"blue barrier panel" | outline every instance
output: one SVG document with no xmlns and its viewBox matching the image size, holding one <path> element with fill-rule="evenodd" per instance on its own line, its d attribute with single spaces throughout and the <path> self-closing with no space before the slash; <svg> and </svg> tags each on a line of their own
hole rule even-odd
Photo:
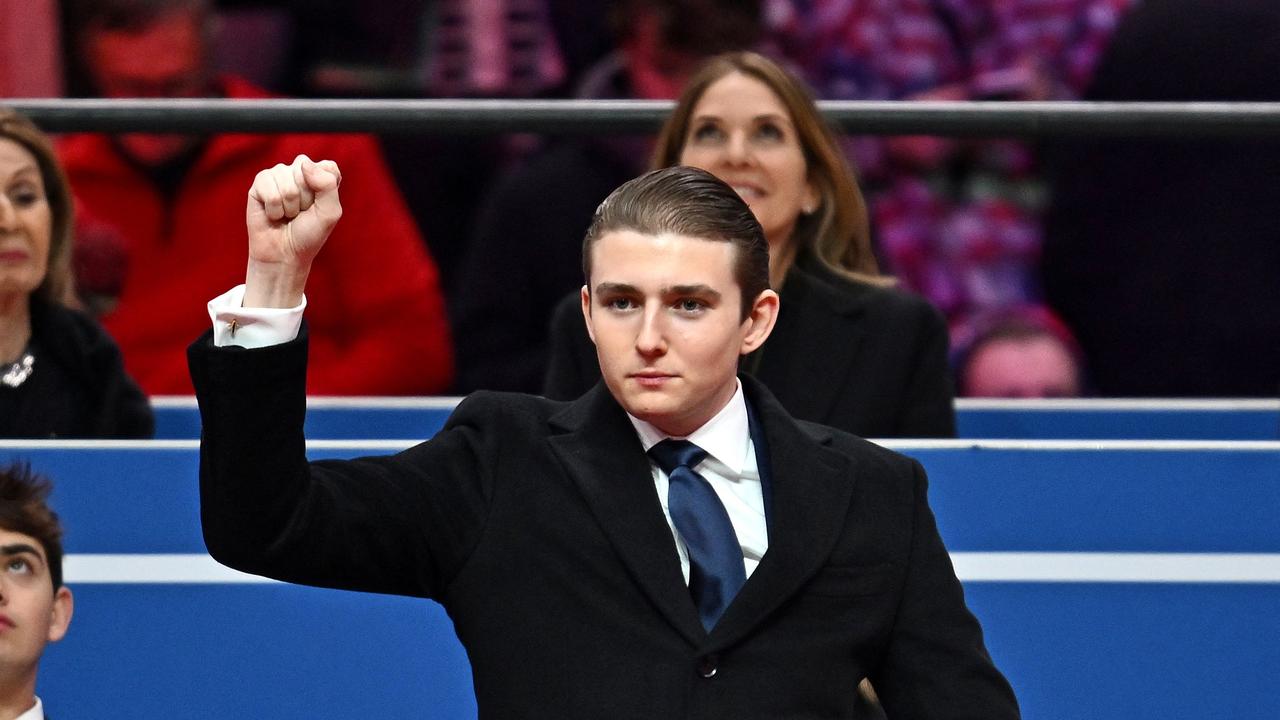
<svg viewBox="0 0 1280 720">
<path fill-rule="evenodd" d="M 938 511 L 940 529 L 950 549 L 979 552 L 996 550 L 1096 552 L 1280 552 L 1280 451 L 1239 449 L 1243 444 L 1151 442 L 1071 443 L 984 443 L 961 449 L 962 440 L 938 443 L 897 443 L 903 452 L 920 460 L 930 473 L 930 501 Z M 1254 445 L 1280 448 L 1280 442 Z"/>
<path fill-rule="evenodd" d="M 1145 439 L 1280 440 L 1280 400 L 1001 400 L 959 399 L 957 403 L 957 428 L 959 437 L 975 439 Z"/>
<path fill-rule="evenodd" d="M 960 438 L 977 439 L 1141 439 L 1280 440 L 1280 400 L 991 400 L 961 399 L 957 401 L 957 425 Z M 459 398 L 312 398 L 308 402 L 307 437 L 337 439 L 424 439 L 441 428 Z M 192 398 L 168 397 L 155 399 L 158 439 L 190 439 L 199 438 L 199 417 Z"/>
<path fill-rule="evenodd" d="M 37 689 L 52 718 L 177 717 L 189 719 L 258 718 L 422 717 L 446 719 L 476 717 L 476 707 L 465 653 L 454 636 L 450 620 L 438 605 L 415 599 L 326 590 L 281 584 L 78 584 L 73 587 L 76 609 L 69 635 L 45 653 Z"/>
<path fill-rule="evenodd" d="M 1280 532 L 1280 443 L 974 443 L 944 441 L 886 443 L 920 459 L 930 474 L 932 504 L 974 611 L 983 622 L 992 654 L 1017 689 L 1027 719 L 1280 718 L 1280 700 L 1272 676 L 1280 661 Z M 365 714 L 443 718 L 475 716 L 467 662 L 444 611 L 427 601 L 271 584 L 221 568 L 206 557 L 198 530 L 197 451 L 194 442 L 109 443 L 0 443 L 0 462 L 22 457 L 57 480 L 54 501 L 67 526 L 68 576 L 79 602 L 69 637 L 48 652 L 39 687 L 55 717 L 164 713 L 199 718 L 258 716 L 313 717 Z M 404 443 L 312 443 L 313 458 L 388 452 Z"/>
<path fill-rule="evenodd" d="M 357 398 L 311 397 L 308 401 L 306 431 L 308 438 L 321 439 L 363 440 L 369 438 L 419 440 L 431 437 L 440 430 L 460 398 L 453 397 L 389 398 Z M 156 421 L 156 439 L 196 439 L 200 437 L 200 421 L 194 397 L 163 397 L 153 399 Z"/>
<path fill-rule="evenodd" d="M 1216 584 L 1150 583 L 1144 584 L 966 583 L 966 600 L 983 623 L 989 651 L 1013 684 L 1026 720 L 1204 720 L 1210 718 L 1265 720 L 1280 717 L 1280 695 L 1276 688 L 1276 672 L 1280 665 L 1280 584 Z"/>
</svg>

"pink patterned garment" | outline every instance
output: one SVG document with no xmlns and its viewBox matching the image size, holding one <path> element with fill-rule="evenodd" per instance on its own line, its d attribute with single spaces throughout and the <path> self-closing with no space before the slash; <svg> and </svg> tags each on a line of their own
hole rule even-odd
<svg viewBox="0 0 1280 720">
<path fill-rule="evenodd" d="M 884 100 L 913 99 L 1071 99 L 1080 95 L 1120 18 L 1136 0 L 765 0 L 773 50 L 792 63 L 822 98 Z M 972 141 L 943 139 L 863 137 L 848 142 L 870 204 L 872 226 L 886 271 L 897 276 L 905 287 L 926 296 L 947 314 L 955 336 L 966 334 L 965 327 L 976 315 L 1040 300 L 1036 268 L 1041 241 L 1040 217 L 1046 199 L 1030 146 L 1011 140 Z"/>
</svg>

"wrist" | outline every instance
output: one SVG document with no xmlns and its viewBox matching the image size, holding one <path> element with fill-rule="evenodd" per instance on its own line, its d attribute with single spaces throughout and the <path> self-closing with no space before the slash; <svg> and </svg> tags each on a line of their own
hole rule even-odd
<svg viewBox="0 0 1280 720">
<path fill-rule="evenodd" d="M 277 263 L 261 262 L 250 259 L 246 268 L 245 291 L 242 307 L 277 308 L 293 308 L 301 304 L 310 268 L 309 264 L 304 266 L 287 263 Z"/>
</svg>

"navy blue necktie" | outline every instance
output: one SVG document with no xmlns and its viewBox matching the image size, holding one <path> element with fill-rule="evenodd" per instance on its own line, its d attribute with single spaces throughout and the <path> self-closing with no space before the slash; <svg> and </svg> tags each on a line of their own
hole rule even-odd
<svg viewBox="0 0 1280 720">
<path fill-rule="evenodd" d="M 705 450 L 688 441 L 667 439 L 652 447 L 648 452 L 669 477 L 668 509 L 676 528 L 688 549 L 690 561 L 690 590 L 705 629 L 709 632 L 745 582 L 745 569 L 742 551 L 726 509 L 707 480 L 691 469 L 708 456 Z"/>
</svg>

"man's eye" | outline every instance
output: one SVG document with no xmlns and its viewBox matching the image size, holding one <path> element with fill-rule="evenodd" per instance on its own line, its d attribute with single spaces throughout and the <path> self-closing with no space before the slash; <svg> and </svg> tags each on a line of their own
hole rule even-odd
<svg viewBox="0 0 1280 720">
<path fill-rule="evenodd" d="M 635 306 L 629 298 L 614 298 L 612 299 L 606 300 L 605 304 L 608 308 L 616 310 L 626 310 Z"/>
<path fill-rule="evenodd" d="M 6 565 L 6 570 L 11 573 L 20 574 L 24 574 L 29 573 L 31 569 L 30 564 L 26 559 L 12 559 Z"/>
<path fill-rule="evenodd" d="M 676 308 L 682 312 L 689 313 L 697 312 L 702 310 L 707 306 L 701 300 L 689 298 L 679 300 L 676 304 Z"/>
</svg>

